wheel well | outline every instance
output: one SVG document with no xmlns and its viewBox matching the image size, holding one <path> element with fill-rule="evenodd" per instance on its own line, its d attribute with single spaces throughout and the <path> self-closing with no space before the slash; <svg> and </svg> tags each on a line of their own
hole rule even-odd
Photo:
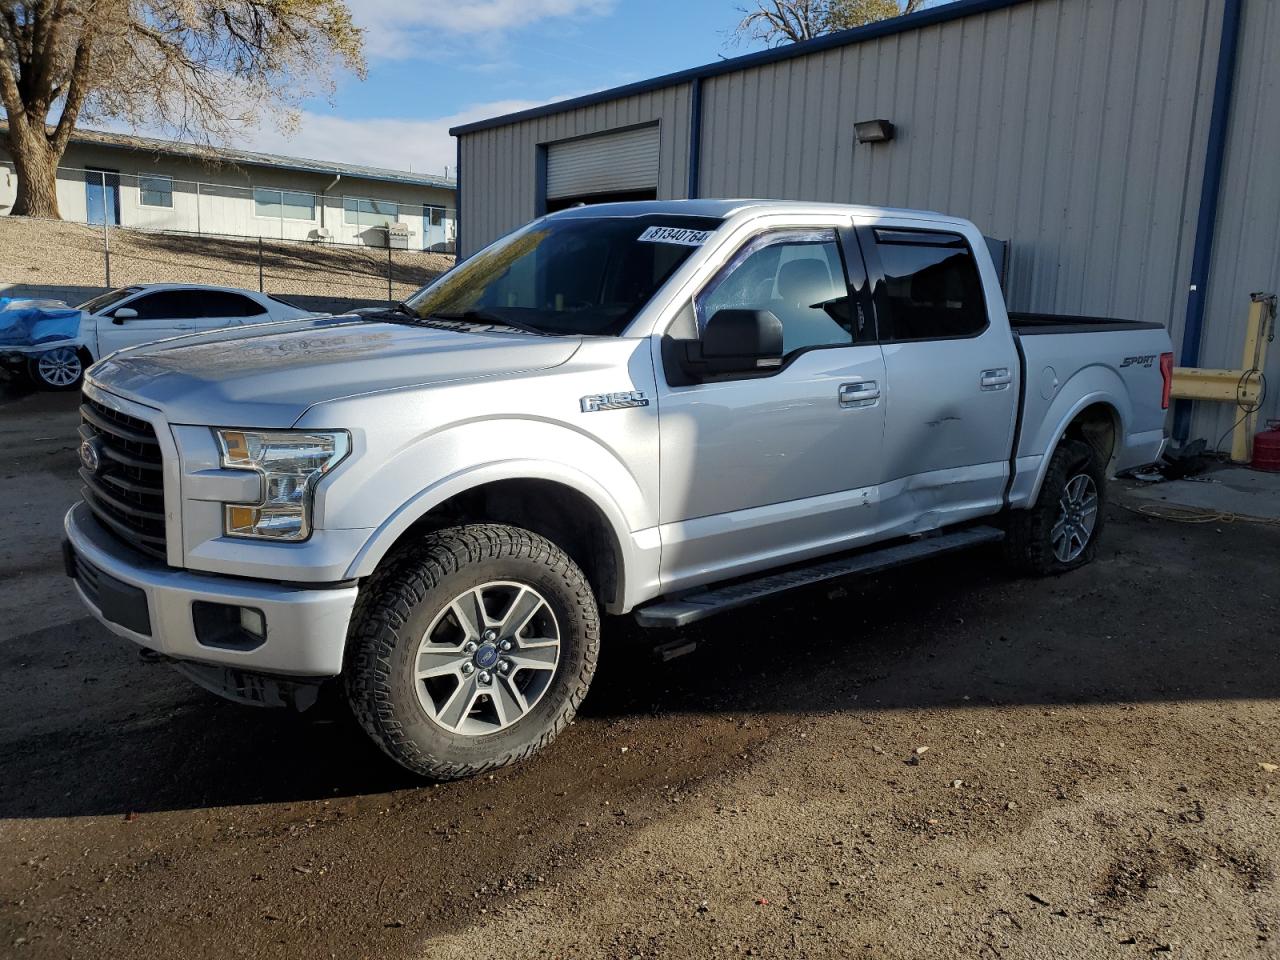
<svg viewBox="0 0 1280 960">
<path fill-rule="evenodd" d="M 391 549 L 427 531 L 468 523 L 502 523 L 526 529 L 545 537 L 557 545 L 582 569 L 600 602 L 607 605 L 620 601 L 621 557 L 620 546 L 605 515 L 590 498 L 568 486 L 552 481 L 529 479 L 515 479 L 491 482 L 460 493 L 436 506 L 401 534 Z"/>
<path fill-rule="evenodd" d="M 1104 403 L 1096 403 L 1079 412 L 1066 429 L 1063 437 L 1088 443 L 1095 451 L 1104 469 L 1108 469 L 1114 454 L 1119 429 L 1117 413 L 1111 405 Z"/>
</svg>

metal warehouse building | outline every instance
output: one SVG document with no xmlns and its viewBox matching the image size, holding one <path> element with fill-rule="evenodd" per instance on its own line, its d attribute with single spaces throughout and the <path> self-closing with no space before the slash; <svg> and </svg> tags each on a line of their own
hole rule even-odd
<svg viewBox="0 0 1280 960">
<path fill-rule="evenodd" d="M 960 0 L 951 4 L 815 40 L 728 60 L 556 104 L 458 127 L 460 251 L 464 256 L 538 215 L 575 203 L 634 198 L 759 197 L 865 203 L 937 210 L 970 218 L 988 235 L 1009 242 L 1006 287 L 1011 309 L 1158 319 L 1169 325 L 1181 366 L 1239 368 L 1251 292 L 1280 289 L 1280 0 Z M 1184 429 L 1215 442 L 1234 420 L 1234 406 L 1201 403 Z M 1263 418 L 1280 415 L 1280 350 L 1271 350 Z M 878 118 L 894 124 L 891 141 L 858 142 L 853 125 Z"/>
</svg>

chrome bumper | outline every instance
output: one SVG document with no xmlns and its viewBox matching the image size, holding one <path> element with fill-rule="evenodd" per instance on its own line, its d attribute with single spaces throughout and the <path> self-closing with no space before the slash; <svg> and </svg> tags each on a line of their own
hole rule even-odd
<svg viewBox="0 0 1280 960">
<path fill-rule="evenodd" d="M 113 633 L 173 659 L 296 677 L 331 677 L 341 673 L 348 624 L 357 594 L 356 586 L 302 588 L 260 580 L 195 573 L 166 566 L 127 547 L 104 530 L 82 502 L 68 511 L 64 523 L 68 573 L 74 577 L 77 591 L 91 613 Z M 265 623 L 265 636 L 250 649 L 248 644 L 225 645 L 219 638 L 197 628 L 195 604 L 202 602 L 259 610 Z"/>
</svg>

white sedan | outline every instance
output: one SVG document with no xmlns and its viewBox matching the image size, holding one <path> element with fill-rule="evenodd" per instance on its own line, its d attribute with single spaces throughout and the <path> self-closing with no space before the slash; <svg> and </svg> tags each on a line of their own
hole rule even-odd
<svg viewBox="0 0 1280 960">
<path fill-rule="evenodd" d="M 45 388 L 63 390 L 77 387 L 88 364 L 120 349 L 165 338 L 236 326 L 314 316 L 310 312 L 271 295 L 245 289 L 191 284 L 142 284 L 111 290 L 80 305 L 79 333 L 70 341 L 56 344 L 44 350 L 29 350 L 28 371 L 32 379 Z"/>
</svg>

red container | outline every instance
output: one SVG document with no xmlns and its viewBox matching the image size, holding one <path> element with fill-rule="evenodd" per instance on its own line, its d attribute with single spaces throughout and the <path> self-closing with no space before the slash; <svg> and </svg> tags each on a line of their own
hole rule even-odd
<svg viewBox="0 0 1280 960">
<path fill-rule="evenodd" d="M 1275 472 L 1280 472 L 1280 422 L 1272 421 L 1269 425 L 1269 429 L 1257 434 L 1254 439 L 1252 467 L 1256 469 Z"/>
</svg>

